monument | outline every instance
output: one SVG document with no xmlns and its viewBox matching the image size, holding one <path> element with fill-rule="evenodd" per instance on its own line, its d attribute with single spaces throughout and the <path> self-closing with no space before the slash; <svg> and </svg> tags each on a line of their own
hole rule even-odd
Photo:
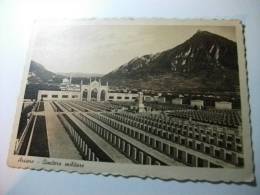
<svg viewBox="0 0 260 195">
<path fill-rule="evenodd" d="M 143 103 L 143 92 L 139 92 L 139 96 L 138 107 L 139 111 L 138 109 L 139 113 L 145 112 L 145 107 Z"/>
</svg>

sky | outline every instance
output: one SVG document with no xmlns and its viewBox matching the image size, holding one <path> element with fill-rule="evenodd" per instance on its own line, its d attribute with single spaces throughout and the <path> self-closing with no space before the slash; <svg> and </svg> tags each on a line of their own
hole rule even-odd
<svg viewBox="0 0 260 195">
<path fill-rule="evenodd" d="M 174 47 L 182 43 L 193 35 L 198 30 L 205 30 L 225 37 L 231 40 L 235 41 L 235 28 L 227 26 L 187 26 L 165 25 L 44 25 L 38 28 L 34 41 L 31 59 L 41 64 L 47 69 L 56 73 L 66 73 L 73 72 L 106 74 L 131 60 L 131 59 L 148 54 L 154 54 Z"/>
</svg>

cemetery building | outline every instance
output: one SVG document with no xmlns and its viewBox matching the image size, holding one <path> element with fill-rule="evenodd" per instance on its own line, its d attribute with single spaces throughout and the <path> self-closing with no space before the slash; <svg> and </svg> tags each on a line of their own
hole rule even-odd
<svg viewBox="0 0 260 195">
<path fill-rule="evenodd" d="M 172 100 L 172 104 L 182 105 L 182 101 L 183 102 L 181 98 L 175 98 L 173 99 Z"/>
<path fill-rule="evenodd" d="M 215 107 L 216 109 L 225 110 L 231 110 L 232 108 L 232 103 L 231 102 L 221 101 L 219 102 L 215 102 Z"/>
<path fill-rule="evenodd" d="M 92 101 L 130 101 L 135 102 L 139 94 L 135 93 L 131 93 L 127 92 L 125 93 L 111 92 L 109 90 L 108 82 L 106 85 L 102 85 L 100 80 L 98 81 L 94 80 L 90 80 L 89 84 L 85 85 L 82 81 L 80 85 L 71 84 L 71 79 L 69 80 L 65 78 L 60 86 L 61 91 L 45 90 L 39 90 L 38 93 L 37 100 L 71 100 Z"/>
<path fill-rule="evenodd" d="M 204 105 L 204 101 L 202 100 L 191 100 L 190 105 L 193 107 L 198 107 L 196 108 L 201 109 Z"/>
</svg>

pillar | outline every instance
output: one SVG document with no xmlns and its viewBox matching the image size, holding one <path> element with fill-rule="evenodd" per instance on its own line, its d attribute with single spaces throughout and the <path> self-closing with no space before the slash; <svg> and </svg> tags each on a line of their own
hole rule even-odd
<svg viewBox="0 0 260 195">
<path fill-rule="evenodd" d="M 85 148 L 85 152 L 84 153 L 86 157 L 88 154 L 88 145 L 86 143 Z"/>
<path fill-rule="evenodd" d="M 141 151 L 139 151 L 139 162 L 142 164 L 144 164 L 144 153 Z"/>
<path fill-rule="evenodd" d="M 91 88 L 89 87 L 87 87 L 87 101 L 91 101 Z"/>
<path fill-rule="evenodd" d="M 88 148 L 88 155 L 87 159 L 90 160 L 91 160 L 91 155 L 92 153 L 91 148 Z"/>
<path fill-rule="evenodd" d="M 197 167 L 197 157 L 193 155 L 192 158 L 192 165 L 193 167 Z"/>
<path fill-rule="evenodd" d="M 133 152 L 133 156 L 132 156 L 134 160 L 137 160 L 137 148 L 135 147 L 132 148 Z"/>
<path fill-rule="evenodd" d="M 117 146 L 120 150 L 121 142 L 121 138 L 117 137 Z"/>
<path fill-rule="evenodd" d="M 152 164 L 152 160 L 150 156 L 147 155 L 146 157 L 146 161 L 145 164 L 151 165 Z"/>
<path fill-rule="evenodd" d="M 92 152 L 91 160 L 94 161 L 95 161 L 95 154 L 96 153 Z"/>
<path fill-rule="evenodd" d="M 131 155 L 131 146 L 128 142 L 127 144 L 127 156 L 130 157 Z"/>
<path fill-rule="evenodd" d="M 125 141 L 123 139 L 121 142 L 121 148 L 124 153 L 125 151 Z"/>
<path fill-rule="evenodd" d="M 82 148 L 82 153 L 84 154 L 85 153 L 85 149 L 86 145 L 85 141 L 83 141 Z"/>
</svg>

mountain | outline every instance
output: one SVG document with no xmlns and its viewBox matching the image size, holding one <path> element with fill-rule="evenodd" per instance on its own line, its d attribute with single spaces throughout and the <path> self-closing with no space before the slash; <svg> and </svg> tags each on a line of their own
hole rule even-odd
<svg viewBox="0 0 260 195">
<path fill-rule="evenodd" d="M 28 79 L 29 83 L 61 83 L 63 78 L 69 78 L 70 76 L 74 77 L 72 78 L 72 82 L 79 84 L 81 81 L 82 80 L 86 82 L 87 80 L 88 82 L 88 78 L 92 77 L 99 78 L 103 76 L 102 74 L 90 73 L 76 73 L 78 72 L 72 73 L 54 73 L 48 70 L 42 65 L 39 63 L 32 60 L 30 66 Z"/>
<path fill-rule="evenodd" d="M 45 67 L 39 63 L 36 62 L 32 60 L 30 66 L 29 71 L 29 75 L 28 79 L 29 83 L 42 83 L 46 82 L 51 81 L 58 78 L 60 81 L 61 77 L 58 75 L 57 75 L 54 73 L 45 69 Z"/>
<path fill-rule="evenodd" d="M 157 90 L 191 91 L 202 92 L 214 92 L 225 91 L 236 92 L 239 84 L 238 73 L 237 50 L 236 43 L 219 35 L 204 31 L 197 31 L 194 35 L 183 43 L 171 49 L 157 53 L 135 58 L 131 60 L 117 69 L 103 76 L 102 80 L 108 81 L 112 86 L 134 88 L 141 88 Z"/>
</svg>

